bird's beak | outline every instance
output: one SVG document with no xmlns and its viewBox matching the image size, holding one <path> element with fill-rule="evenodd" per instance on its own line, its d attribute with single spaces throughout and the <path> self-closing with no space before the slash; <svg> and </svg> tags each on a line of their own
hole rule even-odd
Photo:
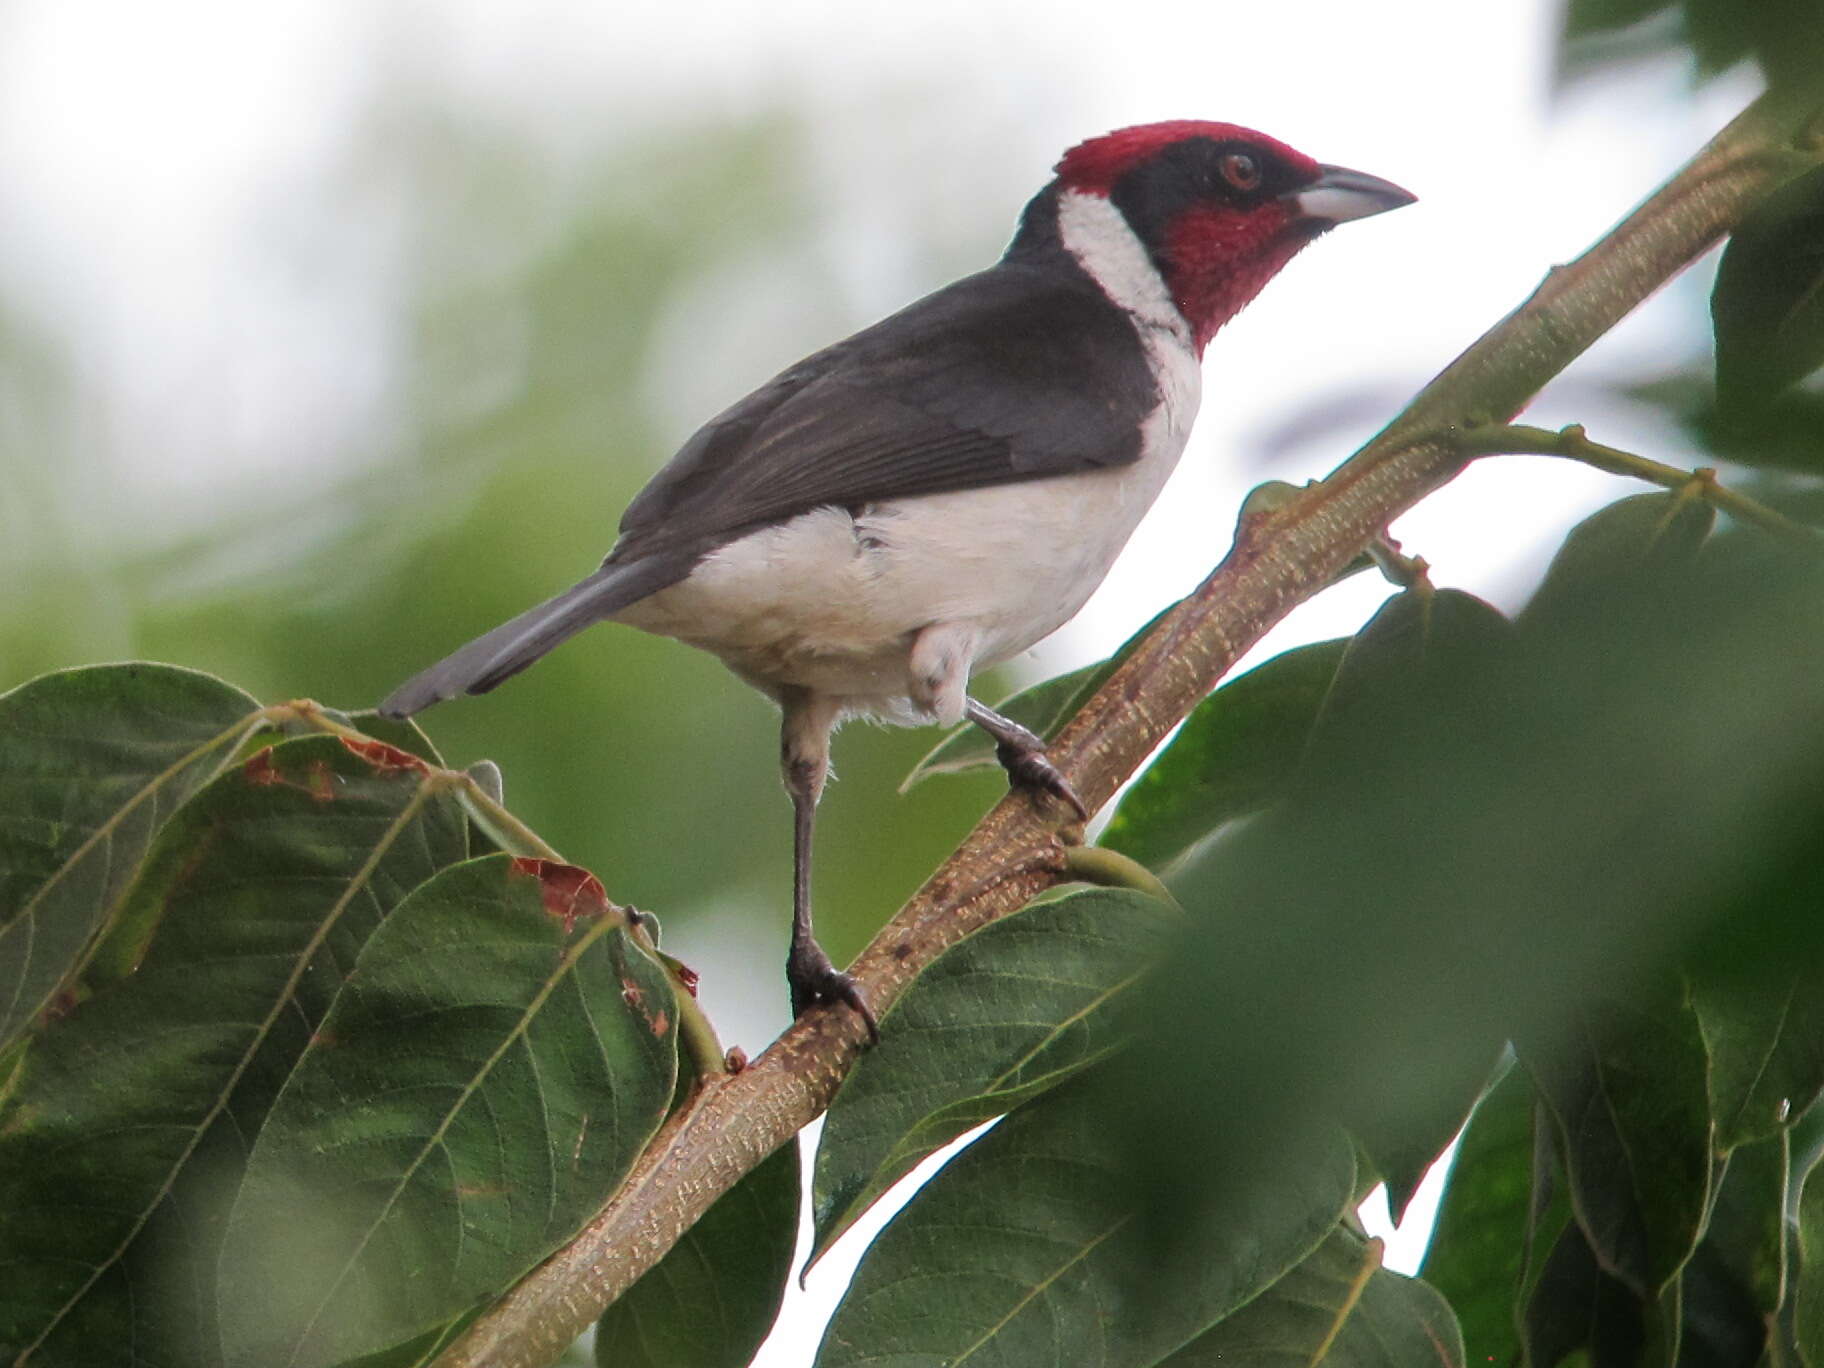
<svg viewBox="0 0 1824 1368">
<path fill-rule="evenodd" d="M 1357 171 L 1332 165 L 1321 165 L 1318 179 L 1282 197 L 1294 207 L 1301 218 L 1331 224 L 1371 216 L 1416 202 L 1415 196 L 1389 181 Z"/>
</svg>

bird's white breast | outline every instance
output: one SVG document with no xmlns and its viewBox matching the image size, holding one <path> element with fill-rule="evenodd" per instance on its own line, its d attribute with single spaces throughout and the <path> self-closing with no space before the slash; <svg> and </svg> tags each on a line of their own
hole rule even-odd
<svg viewBox="0 0 1824 1368">
<path fill-rule="evenodd" d="M 909 652 L 918 633 L 934 625 L 960 625 L 974 641 L 971 669 L 997 663 L 1032 646 L 1073 616 L 1099 585 L 1181 456 L 1200 399 L 1200 369 L 1188 330 L 1141 246 L 1105 198 L 1065 195 L 1059 218 L 1064 244 L 1133 318 L 1160 389 L 1160 401 L 1142 425 L 1140 458 L 1130 463 L 1041 479 L 877 503 L 855 511 L 826 506 L 741 538 L 712 552 L 685 580 L 621 611 L 619 620 L 699 645 L 768 693 L 790 684 L 843 696 L 847 711 L 903 721 L 927 720 L 925 709 L 910 702 Z"/>
</svg>

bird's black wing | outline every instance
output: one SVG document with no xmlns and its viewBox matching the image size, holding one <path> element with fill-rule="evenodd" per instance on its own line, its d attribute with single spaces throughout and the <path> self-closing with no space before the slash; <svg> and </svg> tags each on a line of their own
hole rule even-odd
<svg viewBox="0 0 1824 1368">
<path fill-rule="evenodd" d="M 826 504 L 852 507 L 879 500 L 950 491 L 1128 463 L 1140 456 L 1140 424 L 1160 398 L 1136 328 L 1079 270 L 1053 262 L 1036 266 L 1011 259 L 932 295 L 782 373 L 702 428 L 641 492 L 622 517 L 622 537 L 596 574 L 481 637 L 401 686 L 379 708 L 390 716 L 407 716 L 460 692 L 483 693 L 593 622 L 684 578 L 705 553 L 749 531 Z"/>
<path fill-rule="evenodd" d="M 792 368 L 704 426 L 628 507 L 610 563 L 667 553 L 699 554 L 753 529 L 824 505 L 855 506 L 874 501 L 970 488 L 1132 462 L 1140 453 L 1140 422 L 1160 401 L 1156 383 L 1134 324 L 1075 268 L 1009 261 L 937 292 Z"/>
</svg>

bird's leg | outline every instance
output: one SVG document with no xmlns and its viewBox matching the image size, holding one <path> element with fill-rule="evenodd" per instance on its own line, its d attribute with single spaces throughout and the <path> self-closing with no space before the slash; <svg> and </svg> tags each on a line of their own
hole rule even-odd
<svg viewBox="0 0 1824 1368">
<path fill-rule="evenodd" d="M 781 763 L 784 781 L 794 807 L 794 873 L 793 926 L 786 971 L 794 1017 L 802 1016 L 811 1007 L 826 1003 L 846 1003 L 862 1018 L 873 1040 L 878 1041 L 878 1025 L 853 977 L 837 969 L 813 937 L 811 910 L 812 849 L 815 813 L 828 771 L 829 739 L 835 719 L 834 702 L 797 687 L 782 691 Z"/>
<path fill-rule="evenodd" d="M 1088 809 L 1067 779 L 1046 755 L 1042 739 L 1022 725 L 997 713 L 971 697 L 966 700 L 965 716 L 997 742 L 997 758 L 1015 785 L 1049 794 L 1071 807 L 1080 820 L 1087 821 L 1090 815 Z"/>
<path fill-rule="evenodd" d="M 952 726 L 965 717 L 988 733 L 997 743 L 997 757 L 1015 785 L 1049 794 L 1071 807 L 1081 821 L 1089 818 L 1088 810 L 1060 770 L 1047 757 L 1042 739 L 1022 725 L 993 711 L 966 693 L 969 673 L 978 642 L 976 630 L 964 623 L 943 622 L 924 628 L 914 642 L 910 656 L 911 694 L 914 701 L 928 710 L 939 725 Z"/>
</svg>

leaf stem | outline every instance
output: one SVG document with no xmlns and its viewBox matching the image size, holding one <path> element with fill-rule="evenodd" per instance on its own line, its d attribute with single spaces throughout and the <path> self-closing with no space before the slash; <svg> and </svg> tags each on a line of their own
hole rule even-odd
<svg viewBox="0 0 1824 1368">
<path fill-rule="evenodd" d="M 496 844 L 509 853 L 567 864 L 560 853 L 496 799 L 467 771 L 443 770 L 465 812 Z"/>
<path fill-rule="evenodd" d="M 1120 852 L 1106 847 L 1077 845 L 1066 848 L 1064 867 L 1066 877 L 1095 886 L 1128 889 L 1147 894 L 1175 908 L 1178 902 L 1161 880 L 1141 863 Z"/>
<path fill-rule="evenodd" d="M 1543 455 L 1575 460 L 1612 474 L 1639 479 L 1675 491 L 1691 489 L 1721 512 L 1813 551 L 1824 549 L 1824 536 L 1750 497 L 1723 486 L 1710 466 L 1691 471 L 1590 440 L 1583 426 L 1575 423 L 1557 431 L 1519 424 L 1493 424 L 1454 430 L 1449 437 L 1466 456 Z"/>
<path fill-rule="evenodd" d="M 287 723 L 295 722 L 347 740 L 372 740 L 357 729 L 332 717 L 324 707 L 313 699 L 301 698 L 269 705 L 263 711 L 264 718 L 273 726 L 283 728 Z"/>
<path fill-rule="evenodd" d="M 695 975 L 677 959 L 660 951 L 644 920 L 631 923 L 629 930 L 633 939 L 662 969 L 670 986 L 679 1017 L 680 1037 L 699 1077 L 708 1077 L 728 1072 L 727 1052 L 721 1044 L 713 1025 L 703 1010 L 694 990 Z"/>
</svg>

